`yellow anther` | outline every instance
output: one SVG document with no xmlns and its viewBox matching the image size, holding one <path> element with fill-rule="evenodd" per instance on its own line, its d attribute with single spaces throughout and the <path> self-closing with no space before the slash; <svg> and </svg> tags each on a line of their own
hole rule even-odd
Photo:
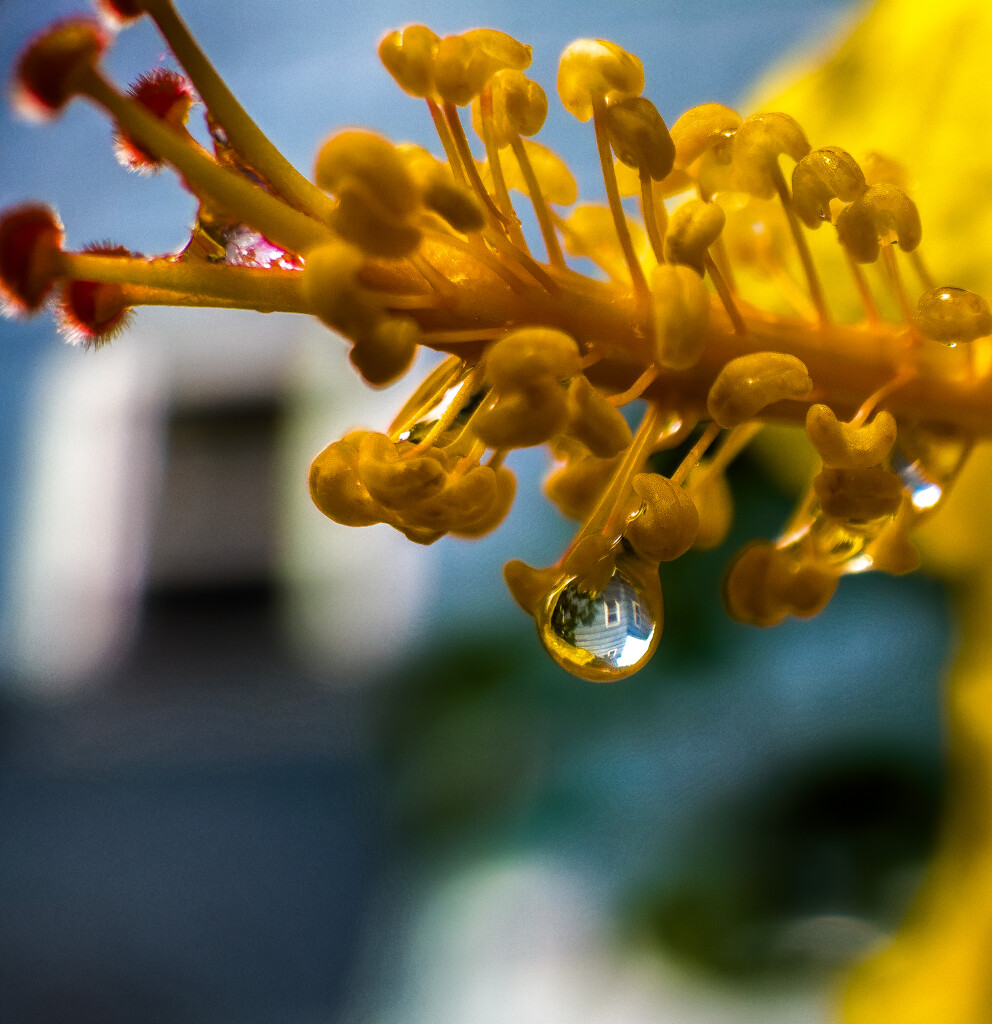
<svg viewBox="0 0 992 1024">
<path fill-rule="evenodd" d="M 314 178 L 320 187 L 337 196 L 339 203 L 332 216 L 332 227 L 345 239 L 371 255 L 400 257 L 412 251 L 420 241 L 420 232 L 410 221 L 420 208 L 419 190 L 401 155 L 391 143 L 374 133 L 352 130 L 339 133 L 324 143 L 317 158 Z"/>
<path fill-rule="evenodd" d="M 623 415 L 592 386 L 584 375 L 578 374 L 572 380 L 567 393 L 568 419 L 566 430 L 570 436 L 580 441 L 597 457 L 609 458 L 628 448 L 632 440 L 632 433 Z"/>
<path fill-rule="evenodd" d="M 512 560 L 505 565 L 503 572 L 506 584 L 513 598 L 524 611 L 533 615 L 546 599 L 550 591 L 563 574 L 559 567 L 535 568 L 519 560 Z"/>
<path fill-rule="evenodd" d="M 441 39 L 437 48 L 434 66 L 434 79 L 437 92 L 443 101 L 460 106 L 466 105 L 479 94 L 494 74 L 502 68 L 524 69 L 531 64 L 531 48 L 496 30 L 478 29 Z"/>
<path fill-rule="evenodd" d="M 368 255 L 396 259 L 406 256 L 416 249 L 421 239 L 421 231 L 412 224 L 398 221 L 384 215 L 381 205 L 375 201 L 371 201 L 364 191 L 345 190 L 340 193 L 338 205 L 331 217 L 330 224 L 342 238 L 356 246 Z"/>
<path fill-rule="evenodd" d="M 433 66 L 439 41 L 439 37 L 424 25 L 412 25 L 389 33 L 379 43 L 379 55 L 383 64 L 402 89 L 411 95 L 424 98 L 434 94 Z"/>
<path fill-rule="evenodd" d="M 425 184 L 422 198 L 425 206 L 440 216 L 455 230 L 464 233 L 480 231 L 485 223 L 485 215 L 482 207 L 475 195 L 470 190 L 454 181 L 449 172 L 441 171 Z"/>
<path fill-rule="evenodd" d="M 539 379 L 523 388 L 501 394 L 494 406 L 473 417 L 472 427 L 476 435 L 488 448 L 519 448 L 542 444 L 565 427 L 568 416 L 565 392 L 557 382 Z"/>
<path fill-rule="evenodd" d="M 462 475 L 447 476 L 444 486 L 426 497 L 407 504 L 399 510 L 401 521 L 406 527 L 433 533 L 444 533 L 464 527 L 470 528 L 478 520 L 488 514 L 497 496 L 496 472 L 491 468 L 486 466 L 474 466 Z"/>
<path fill-rule="evenodd" d="M 707 550 L 716 547 L 725 540 L 733 521 L 733 501 L 731 491 L 724 472 L 710 471 L 708 461 L 701 461 L 689 473 L 684 488 L 695 504 L 699 517 L 699 527 L 693 546 L 696 550 Z"/>
<path fill-rule="evenodd" d="M 779 572 L 773 571 L 773 580 L 781 599 L 786 603 L 789 613 L 798 618 L 805 619 L 813 617 L 823 610 L 836 591 L 838 578 L 834 572 L 814 564 L 795 563 L 789 564 L 783 560 L 778 566 Z M 786 572 L 780 572 L 787 567 Z"/>
<path fill-rule="evenodd" d="M 893 233 L 902 250 L 911 251 L 919 245 L 923 233 L 916 205 L 899 187 L 887 184 L 877 184 L 869 187 L 865 193 L 846 207 L 835 219 L 839 240 L 858 263 L 873 263 L 878 257 L 881 243 L 891 243 Z"/>
<path fill-rule="evenodd" d="M 685 265 L 693 268 L 701 277 L 704 273 L 704 258 L 709 247 L 716 241 L 726 222 L 726 215 L 718 203 L 692 199 L 675 209 L 669 219 L 664 241 L 664 256 L 669 263 Z"/>
<path fill-rule="evenodd" d="M 592 117 L 594 102 L 603 102 L 608 97 L 624 98 L 641 95 L 644 85 L 643 67 L 639 59 L 608 40 L 578 39 L 569 44 L 562 53 L 559 64 L 557 87 L 563 106 L 580 121 L 587 121 Z"/>
<path fill-rule="evenodd" d="M 463 517 L 451 531 L 458 536 L 466 538 L 473 538 L 482 536 L 497 528 L 505 518 L 511 507 L 515 496 L 516 482 L 513 473 L 505 467 L 500 467 L 495 473 L 495 492 L 491 502 L 476 515 Z"/>
<path fill-rule="evenodd" d="M 559 205 L 570 205 L 578 199 L 578 187 L 575 179 L 564 160 L 548 147 L 530 140 L 523 140 L 522 144 L 532 168 L 545 201 Z M 530 189 L 514 154 L 511 152 L 500 156 L 508 189 L 515 189 L 529 196 Z"/>
<path fill-rule="evenodd" d="M 354 277 L 362 264 L 362 257 L 354 247 L 343 242 L 334 242 L 311 251 L 308 255 L 303 273 L 303 286 L 310 311 L 327 325 L 353 340 L 370 333 L 381 315 L 381 307 L 371 293 L 359 286 Z"/>
<path fill-rule="evenodd" d="M 826 606 L 836 589 L 837 581 L 836 575 L 815 565 L 797 562 L 788 554 L 766 542 L 754 542 L 743 549 L 732 563 L 724 584 L 724 599 L 728 612 L 739 621 L 759 626 L 778 625 L 789 613 L 803 619 L 817 614 Z"/>
<path fill-rule="evenodd" d="M 455 181 L 449 167 L 439 161 L 424 148 L 411 144 L 400 144 L 396 148 L 419 189 L 421 200 L 425 208 L 435 212 L 457 231 L 465 233 L 481 230 L 485 222 L 484 212 L 478 199 L 470 189 Z"/>
<path fill-rule="evenodd" d="M 586 519 L 598 502 L 599 496 L 607 485 L 616 468 L 617 458 L 599 458 L 587 456 L 569 459 L 564 466 L 550 475 L 545 482 L 544 489 L 547 496 L 566 517 L 580 521 Z"/>
<path fill-rule="evenodd" d="M 686 170 L 709 148 L 737 129 L 742 119 L 735 111 L 718 103 L 707 103 L 689 109 L 678 118 L 671 128 L 671 135 L 676 148 L 675 167 Z"/>
<path fill-rule="evenodd" d="M 622 163 L 657 181 L 663 180 L 673 169 L 675 157 L 675 146 L 667 127 L 654 104 L 643 95 L 610 100 L 606 108 L 605 125 L 613 152 Z"/>
<path fill-rule="evenodd" d="M 798 163 L 810 150 L 809 143 L 801 127 L 791 116 L 776 111 L 748 116 L 739 126 L 733 136 L 732 149 L 736 183 L 741 189 L 760 198 L 770 198 L 777 193 L 778 159 L 785 154 Z"/>
<path fill-rule="evenodd" d="M 800 399 L 809 394 L 813 386 L 805 365 L 796 356 L 774 352 L 758 352 L 733 359 L 724 366 L 710 390 L 707 403 L 710 417 L 723 428 L 730 428 L 750 420 L 769 405 L 785 399 Z"/>
<path fill-rule="evenodd" d="M 432 496 L 442 490 L 446 484 L 448 472 L 442 460 L 444 454 L 433 449 L 423 456 L 401 457 L 401 448 L 384 434 L 369 432 L 360 440 L 357 464 L 359 479 L 370 495 L 387 509 L 403 512 L 405 508 Z M 412 446 L 405 443 L 404 451 L 412 450 Z"/>
<path fill-rule="evenodd" d="M 562 565 L 563 570 L 569 575 L 577 577 L 582 589 L 595 593 L 602 592 L 609 583 L 615 570 L 616 560 L 613 542 L 601 534 L 592 534 L 584 537 L 570 550 Z"/>
<path fill-rule="evenodd" d="M 331 137 L 322 146 L 317 156 L 315 166 L 315 181 L 323 189 L 338 196 L 343 191 L 359 191 L 370 201 L 380 205 L 383 215 L 403 220 L 416 212 L 419 206 L 418 190 L 402 156 L 390 141 L 372 132 L 359 130 L 345 130 Z"/>
<path fill-rule="evenodd" d="M 540 131 L 547 117 L 548 105 L 546 93 L 539 83 L 527 78 L 519 70 L 508 69 L 498 73 L 493 80 L 494 94 L 498 91 L 501 96 L 505 116 L 510 125 L 522 136 L 529 137 Z"/>
<path fill-rule="evenodd" d="M 866 469 L 879 464 L 890 450 L 896 438 L 897 428 L 895 419 L 886 410 L 879 411 L 870 423 L 860 425 L 839 421 L 828 405 L 814 404 L 808 410 L 806 421 L 806 430 L 815 449 L 827 467 L 854 470 Z"/>
<path fill-rule="evenodd" d="M 691 267 L 674 264 L 661 264 L 652 270 L 650 281 L 654 315 L 655 345 L 655 360 L 659 365 L 675 369 L 688 369 L 698 361 L 705 345 L 709 311 L 709 296 L 701 277 Z"/>
<path fill-rule="evenodd" d="M 813 487 L 824 513 L 833 518 L 846 521 L 869 521 L 892 515 L 898 510 L 903 496 L 901 480 L 895 474 L 879 466 L 873 466 L 866 469 L 825 468 L 813 479 Z"/>
<path fill-rule="evenodd" d="M 992 313 L 986 300 L 973 292 L 957 287 L 942 286 L 928 291 L 921 296 L 913 320 L 914 325 L 924 337 L 952 346 L 958 343 L 967 342 L 992 334 Z"/>
<path fill-rule="evenodd" d="M 357 470 L 358 447 L 366 432 L 352 432 L 323 450 L 312 463 L 309 473 L 309 487 L 313 502 L 322 513 L 334 521 L 346 526 L 365 526 L 381 522 L 385 513 L 368 493 L 360 481 Z"/>
<path fill-rule="evenodd" d="M 510 145 L 514 135 L 529 137 L 540 131 L 546 119 L 548 107 L 546 94 L 541 86 L 516 69 L 504 69 L 495 74 L 490 82 L 492 105 L 492 122 L 496 145 L 500 148 Z M 479 137 L 484 137 L 481 100 L 477 96 L 472 102 L 473 125 Z"/>
<path fill-rule="evenodd" d="M 678 558 L 694 544 L 700 525 L 699 514 L 693 500 L 682 487 L 674 484 L 668 478 L 655 473 L 640 473 L 633 478 L 632 487 L 643 503 L 640 511 L 627 525 L 625 535 L 638 553 L 652 562 L 668 561 Z"/>
<path fill-rule="evenodd" d="M 461 36 L 485 53 L 493 63 L 494 71 L 505 68 L 520 71 L 526 70 L 532 64 L 532 47 L 519 41 L 505 32 L 487 28 L 466 30 Z"/>
<path fill-rule="evenodd" d="M 375 387 L 383 387 L 395 381 L 408 370 L 414 358 L 421 335 L 420 327 L 409 317 L 383 317 L 376 322 L 371 331 L 354 337 L 355 344 L 349 355 L 350 361 L 359 371 L 366 382 Z"/>
<path fill-rule="evenodd" d="M 498 392 L 505 393 L 573 377 L 580 371 L 581 363 L 577 344 L 570 335 L 555 328 L 519 328 L 490 346 L 487 354 L 486 375 Z"/>
<path fill-rule="evenodd" d="M 796 213 L 808 227 L 816 230 L 824 220 L 831 220 L 830 202 L 833 198 L 850 203 L 868 189 L 864 174 L 852 156 L 845 151 L 836 147 L 824 147 L 810 152 L 795 165 L 792 177 L 792 195 Z"/>
<path fill-rule="evenodd" d="M 729 614 L 738 621 L 758 626 L 773 626 L 783 621 L 789 609 L 773 585 L 775 575 L 782 573 L 779 564 L 781 556 L 777 549 L 767 541 L 756 541 L 742 549 L 731 564 L 724 582 L 723 593 L 724 603 Z"/>
</svg>

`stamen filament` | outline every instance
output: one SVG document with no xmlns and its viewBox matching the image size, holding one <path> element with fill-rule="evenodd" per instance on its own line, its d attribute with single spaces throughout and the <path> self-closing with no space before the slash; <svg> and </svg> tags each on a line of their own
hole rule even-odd
<svg viewBox="0 0 992 1024">
<path fill-rule="evenodd" d="M 298 271 L 231 266 L 194 261 L 158 260 L 94 253 L 64 253 L 59 258 L 62 275 L 69 279 L 147 288 L 192 296 L 201 295 L 209 306 L 212 300 L 250 304 L 240 308 L 255 308 L 258 303 L 270 310 L 304 313 L 310 312 L 302 287 L 302 276 Z"/>
<path fill-rule="evenodd" d="M 662 427 L 665 410 L 656 403 L 650 403 L 631 444 L 625 452 L 608 485 L 603 491 L 597 504 L 561 559 L 562 564 L 582 539 L 600 532 L 606 534 L 617 518 L 621 506 L 625 506 L 630 490 L 630 481 L 639 471 L 655 449 Z M 625 520 L 627 513 L 625 507 L 619 516 Z"/>
<path fill-rule="evenodd" d="M 207 57 L 198 45 L 171 0 L 145 0 L 145 6 L 215 120 L 221 125 L 234 149 L 278 192 L 292 205 L 325 221 L 333 206 L 328 196 L 295 168 L 258 127 L 227 87 Z"/>
<path fill-rule="evenodd" d="M 865 312 L 868 323 L 873 325 L 879 323 L 881 319 L 880 313 L 866 277 L 860 266 L 849 251 L 845 247 L 844 251 L 847 263 L 850 269 Z"/>
<path fill-rule="evenodd" d="M 731 321 L 736 334 L 743 336 L 746 332 L 746 326 L 729 287 L 722 273 L 713 259 L 707 251 L 703 256 L 704 266 L 725 309 Z"/>
<path fill-rule="evenodd" d="M 502 231 L 504 227 L 504 218 L 483 183 L 473 156 L 456 105 L 446 101 L 443 105 L 444 115 L 451 133 L 453 141 L 474 192 L 483 204 L 495 226 Z"/>
<path fill-rule="evenodd" d="M 790 192 L 777 161 L 773 166 L 772 173 L 775 187 L 787 219 L 807 282 L 812 302 L 821 324 L 830 323 L 830 318 L 821 283 L 801 224 L 795 212 Z"/>
<path fill-rule="evenodd" d="M 530 197 L 546 249 L 551 266 L 562 271 L 566 266 L 551 214 L 528 154 L 520 136 L 515 133 L 511 139 L 511 146 L 529 191 Z"/>
<path fill-rule="evenodd" d="M 902 370 L 891 380 L 882 385 L 865 400 L 852 418 L 851 423 L 855 426 L 862 426 L 878 405 L 897 390 L 917 377 L 919 373 L 915 370 L 907 367 Z"/>
<path fill-rule="evenodd" d="M 670 479 L 673 484 L 678 485 L 683 483 L 691 470 L 695 467 L 718 436 L 722 428 L 715 422 L 711 422 L 672 475 Z"/>
<path fill-rule="evenodd" d="M 523 278 L 521 271 L 516 264 L 504 264 L 494 255 L 479 236 L 474 236 L 472 242 L 467 242 L 457 236 L 436 232 L 438 239 L 443 240 L 446 245 L 463 252 L 479 262 L 501 279 L 513 290 L 518 293 L 524 290 L 531 282 Z"/>
<path fill-rule="evenodd" d="M 663 251 L 664 247 L 663 240 L 667 223 L 667 212 L 662 204 L 661 209 L 664 216 L 664 222 L 659 218 L 658 207 L 654 200 L 653 187 L 653 182 L 649 175 L 642 171 L 640 175 L 641 200 L 642 214 L 648 238 L 656 260 L 660 264 L 665 262 Z"/>
<path fill-rule="evenodd" d="M 928 269 L 924 261 L 919 248 L 916 248 L 908 254 L 911 262 L 924 290 L 932 290 L 935 286 L 935 281 Z"/>
<path fill-rule="evenodd" d="M 420 336 L 424 344 L 434 344 L 445 345 L 453 343 L 498 340 L 505 336 L 511 330 L 509 326 L 488 328 L 476 328 L 428 331 Z"/>
<path fill-rule="evenodd" d="M 413 252 L 408 258 L 416 269 L 434 290 L 441 295 L 450 294 L 454 289 L 453 284 L 446 278 L 431 264 L 427 258 L 418 252 Z"/>
<path fill-rule="evenodd" d="M 593 120 L 598 152 L 609 206 L 623 255 L 629 269 L 635 294 L 645 303 L 650 300 L 650 294 L 644 274 L 636 255 L 619 193 L 609 140 L 604 125 L 604 101 L 598 97 L 593 99 Z"/>
<path fill-rule="evenodd" d="M 658 375 L 658 368 L 656 364 L 652 364 L 639 376 L 629 388 L 622 392 L 608 396 L 607 401 L 615 407 L 620 407 L 640 397 Z"/>
<path fill-rule="evenodd" d="M 700 475 L 698 481 L 700 488 L 715 474 L 723 471 L 757 434 L 762 429 L 762 424 L 754 422 L 747 422 L 734 427 L 729 431 L 720 447 Z"/>
<path fill-rule="evenodd" d="M 462 165 L 459 155 L 450 131 L 446 123 L 443 115 L 436 101 L 430 98 L 425 98 L 431 115 L 434 126 L 446 155 L 450 168 L 457 181 L 463 185 L 467 185 L 466 172 Z"/>
<path fill-rule="evenodd" d="M 907 296 L 892 243 L 882 246 L 882 256 L 884 269 L 890 285 L 899 305 L 905 324 L 912 324 L 914 309 Z"/>
<path fill-rule="evenodd" d="M 480 106 L 483 141 L 493 180 L 497 203 L 513 244 L 526 252 L 530 252 L 509 196 L 494 134 L 491 85 L 487 85 L 480 97 Z"/>
</svg>

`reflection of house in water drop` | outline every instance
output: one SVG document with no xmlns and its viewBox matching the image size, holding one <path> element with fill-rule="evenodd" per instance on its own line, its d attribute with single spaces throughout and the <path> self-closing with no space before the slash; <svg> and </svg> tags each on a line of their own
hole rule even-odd
<svg viewBox="0 0 992 1024">
<path fill-rule="evenodd" d="M 607 586 L 600 594 L 589 595 L 572 586 L 563 591 L 553 614 L 553 625 L 556 631 L 575 646 L 612 667 L 625 667 L 636 663 L 645 653 L 653 636 L 655 624 L 636 590 L 620 573 L 615 573 Z"/>
</svg>

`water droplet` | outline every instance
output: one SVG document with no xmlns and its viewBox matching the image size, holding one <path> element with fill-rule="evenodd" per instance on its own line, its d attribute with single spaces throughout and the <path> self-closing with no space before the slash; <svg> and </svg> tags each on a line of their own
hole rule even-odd
<svg viewBox="0 0 992 1024">
<path fill-rule="evenodd" d="M 816 500 L 804 504 L 805 514 L 801 521 L 793 524 L 779 542 L 782 549 L 794 553 L 799 561 L 806 561 L 828 566 L 839 574 L 855 574 L 873 569 L 873 560 L 867 549 L 892 520 L 892 516 L 885 516 L 869 521 L 841 521 L 826 515 Z"/>
<path fill-rule="evenodd" d="M 653 654 L 660 637 L 662 621 L 662 595 L 656 567 L 639 563 L 629 557 L 620 556 L 618 565 L 606 587 L 598 593 L 586 591 L 578 578 L 566 574 L 559 578 L 536 614 L 538 631 L 544 645 L 555 661 L 571 673 L 590 681 L 613 681 L 631 675 L 643 666 Z"/>
<path fill-rule="evenodd" d="M 963 465 L 972 447 L 972 441 L 939 428 L 911 425 L 901 429 L 891 455 L 891 468 L 900 478 L 915 511 L 920 514 L 927 513 L 938 506 Z"/>
<path fill-rule="evenodd" d="M 225 250 L 224 262 L 232 266 L 251 267 L 268 269 L 299 270 L 303 269 L 303 261 L 297 254 L 289 252 L 274 244 L 258 232 L 246 225 L 238 224 L 227 230 L 222 237 Z"/>
<path fill-rule="evenodd" d="M 389 434 L 393 440 L 418 443 L 429 433 L 435 424 L 445 413 L 474 369 L 473 365 L 464 363 L 455 356 L 440 364 L 421 384 L 405 405 L 390 427 Z M 474 392 L 463 405 L 449 426 L 435 443 L 439 447 L 444 447 L 461 433 L 471 414 L 477 409 L 488 393 L 488 387 L 481 387 Z"/>
</svg>

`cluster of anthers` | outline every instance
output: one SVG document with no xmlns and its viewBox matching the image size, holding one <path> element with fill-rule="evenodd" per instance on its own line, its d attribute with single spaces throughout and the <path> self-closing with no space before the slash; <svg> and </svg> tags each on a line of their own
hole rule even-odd
<svg viewBox="0 0 992 1024">
<path fill-rule="evenodd" d="M 608 40 L 577 40 L 561 54 L 557 88 L 566 111 L 592 126 L 609 205 L 576 207 L 577 185 L 562 159 L 533 140 L 548 114 L 545 92 L 525 75 L 531 48 L 498 31 L 481 29 L 441 38 L 420 24 L 389 33 L 379 45 L 381 61 L 405 92 L 426 102 L 445 157 L 365 131 L 341 131 L 322 144 L 311 182 L 287 162 L 240 107 L 194 41 L 169 0 L 99 0 L 103 18 L 60 21 L 29 44 L 16 68 L 16 86 L 26 106 L 49 115 L 80 95 L 110 114 L 122 162 L 140 170 L 170 165 L 199 200 L 199 216 L 183 251 L 151 259 L 114 246 L 67 252 L 55 212 L 38 204 L 8 210 L 0 223 L 0 273 L 9 309 L 31 312 L 51 301 L 72 339 L 96 346 L 123 323 L 134 306 L 148 303 L 290 311 L 314 315 L 351 342 L 351 362 L 370 385 L 389 384 L 408 369 L 420 345 L 446 354 L 384 433 L 354 430 L 319 453 L 309 472 L 312 498 L 324 515 L 347 525 L 387 523 L 418 542 L 480 535 L 498 526 L 514 499 L 515 479 L 503 462 L 511 449 L 546 444 L 556 461 L 546 495 L 581 526 L 557 565 L 537 569 L 515 560 L 505 567 L 506 582 L 557 663 L 588 680 L 616 680 L 642 667 L 658 645 L 663 615 L 658 563 L 722 541 L 732 517 L 725 469 L 766 421 L 801 422 L 822 464 L 781 537 L 748 545 L 732 562 L 725 582 L 725 605 L 735 618 L 762 626 L 819 612 L 843 575 L 872 568 L 903 574 L 919 561 L 908 532 L 938 505 L 976 438 L 990 431 L 990 310 L 982 298 L 960 289 L 934 286 L 919 255 L 920 221 L 898 166 L 876 155 L 859 162 L 839 147 L 812 149 L 799 125 L 784 113 L 739 114 L 714 102 L 688 110 L 669 128 L 646 97 L 641 61 Z M 147 14 L 153 18 L 188 76 L 158 69 L 122 92 L 103 75 L 99 62 L 117 26 Z M 840 254 L 858 313 L 841 317 L 824 292 L 817 264 Z M 535 256 L 521 229 L 511 191 L 531 203 L 545 251 Z M 187 115 L 197 102 L 205 106 L 210 149 L 186 131 Z M 472 151 L 459 109 L 469 107 L 482 160 Z M 569 265 L 562 250 L 597 266 L 587 275 Z M 675 470 L 663 476 L 651 457 L 664 449 Z"/>
</svg>

